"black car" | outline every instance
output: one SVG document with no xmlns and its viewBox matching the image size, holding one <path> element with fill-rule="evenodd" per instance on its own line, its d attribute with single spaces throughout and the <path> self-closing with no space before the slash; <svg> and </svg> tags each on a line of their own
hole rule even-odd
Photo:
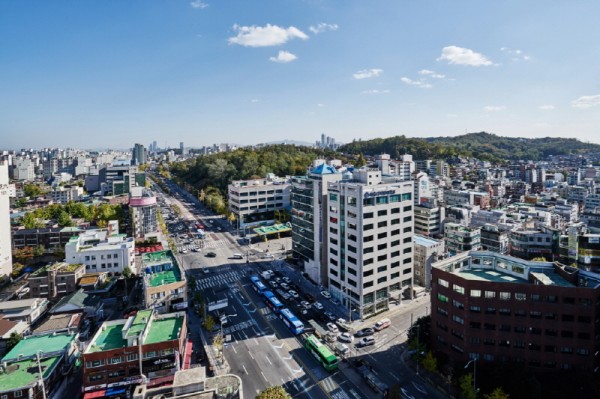
<svg viewBox="0 0 600 399">
<path fill-rule="evenodd" d="M 360 330 L 357 331 L 354 335 L 357 337 L 363 337 L 372 335 L 376 332 L 375 331 L 374 329 L 369 327 L 370 328 L 364 328 Z"/>
<path fill-rule="evenodd" d="M 209 257 L 213 258 L 217 256 L 216 253 L 212 252 L 208 252 L 204 255 L 207 257 Z"/>
</svg>

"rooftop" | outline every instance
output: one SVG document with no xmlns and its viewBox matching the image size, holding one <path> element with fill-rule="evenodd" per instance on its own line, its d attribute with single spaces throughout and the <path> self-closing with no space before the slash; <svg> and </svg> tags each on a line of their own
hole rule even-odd
<svg viewBox="0 0 600 399">
<path fill-rule="evenodd" d="M 122 338 L 122 330 L 124 326 L 124 322 L 119 324 L 103 324 L 101 327 L 101 332 L 97 336 L 96 340 L 91 342 L 89 346 L 86 350 L 87 353 L 101 352 L 123 347 L 127 345 L 127 341 Z"/>
<path fill-rule="evenodd" d="M 37 383 L 39 376 L 37 360 L 35 359 L 31 359 L 9 364 L 4 372 L 0 373 L 0 392 L 7 392 L 15 390 L 22 387 L 26 387 Z M 40 364 L 43 371 L 44 378 L 48 377 L 57 365 L 61 357 L 60 356 L 48 357 L 50 358 L 41 359 Z"/>
<path fill-rule="evenodd" d="M 80 264 L 71 264 L 64 262 L 60 262 L 52 264 L 43 267 L 34 272 L 30 277 L 42 277 L 47 276 L 49 270 L 53 268 L 57 269 L 59 273 L 71 273 L 84 265 Z"/>
<path fill-rule="evenodd" d="M 127 333 L 127 337 L 134 337 L 139 335 L 144 329 L 148 323 L 152 315 L 152 310 L 144 310 L 138 312 L 134 319 L 132 324 Z"/>
<path fill-rule="evenodd" d="M 148 344 L 166 341 L 174 340 L 178 338 L 181 332 L 181 327 L 185 318 L 181 317 L 171 317 L 167 318 L 154 320 L 150 327 L 150 330 L 144 343 Z"/>
<path fill-rule="evenodd" d="M 162 285 L 174 283 L 182 280 L 182 276 L 177 262 L 170 250 L 165 250 L 156 252 L 144 253 L 142 257 L 143 268 L 147 271 L 145 277 L 148 285 L 151 287 L 157 287 Z"/>
<path fill-rule="evenodd" d="M 419 235 L 414 235 L 413 238 L 413 242 L 416 244 L 423 246 L 431 246 L 435 245 L 440 244 L 441 241 Z"/>
<path fill-rule="evenodd" d="M 178 268 L 175 265 L 172 269 L 159 272 L 151 274 L 148 282 L 151 287 L 157 287 L 163 285 L 170 284 L 181 280 L 181 275 Z"/>
<path fill-rule="evenodd" d="M 456 273 L 463 278 L 469 280 L 473 280 L 493 282 L 520 283 L 528 283 L 527 280 L 515 277 L 506 273 L 503 273 L 497 270 L 483 269 L 463 269 Z"/>
<path fill-rule="evenodd" d="M 24 337 L 9 353 L 5 355 L 2 361 L 9 361 L 12 359 L 18 359 L 20 355 L 27 357 L 34 356 L 37 352 L 48 353 L 52 353 L 65 350 L 68 346 L 75 338 L 75 334 L 48 334 L 50 335 L 30 336 Z"/>
</svg>

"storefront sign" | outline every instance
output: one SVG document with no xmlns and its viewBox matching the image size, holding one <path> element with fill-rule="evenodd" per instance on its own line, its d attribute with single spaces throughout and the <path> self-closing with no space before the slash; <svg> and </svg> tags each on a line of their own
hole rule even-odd
<svg viewBox="0 0 600 399">
<path fill-rule="evenodd" d="M 395 190 L 388 190 L 384 191 L 379 191 L 365 192 L 364 195 L 365 198 L 375 197 L 387 195 L 391 195 L 395 194 Z"/>
</svg>

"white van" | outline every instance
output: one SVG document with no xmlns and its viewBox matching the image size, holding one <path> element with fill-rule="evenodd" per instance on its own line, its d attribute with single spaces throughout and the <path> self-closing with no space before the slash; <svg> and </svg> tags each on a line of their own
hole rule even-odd
<svg viewBox="0 0 600 399">
<path fill-rule="evenodd" d="M 233 253 L 232 258 L 235 259 L 243 259 L 243 255 L 240 253 Z"/>
<path fill-rule="evenodd" d="M 390 319 L 386 318 L 379 320 L 374 326 L 374 328 L 376 331 L 380 331 L 390 326 L 391 324 L 391 323 Z"/>
</svg>

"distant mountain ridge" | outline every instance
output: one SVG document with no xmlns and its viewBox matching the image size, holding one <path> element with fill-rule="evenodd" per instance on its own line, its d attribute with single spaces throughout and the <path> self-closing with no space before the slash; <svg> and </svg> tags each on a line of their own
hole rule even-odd
<svg viewBox="0 0 600 399">
<path fill-rule="evenodd" d="M 446 137 L 412 138 L 404 136 L 398 136 L 361 141 L 354 141 L 341 147 L 339 151 L 345 153 L 354 154 L 375 155 L 383 153 L 390 154 L 393 158 L 397 158 L 404 154 L 411 154 L 416 159 L 443 159 L 456 156 L 475 157 L 479 159 L 492 161 L 509 160 L 541 160 L 551 155 L 583 154 L 593 152 L 600 152 L 600 145 L 583 142 L 573 138 L 559 138 L 555 137 L 535 138 L 504 137 L 485 132 L 478 132 L 458 136 Z"/>
</svg>

